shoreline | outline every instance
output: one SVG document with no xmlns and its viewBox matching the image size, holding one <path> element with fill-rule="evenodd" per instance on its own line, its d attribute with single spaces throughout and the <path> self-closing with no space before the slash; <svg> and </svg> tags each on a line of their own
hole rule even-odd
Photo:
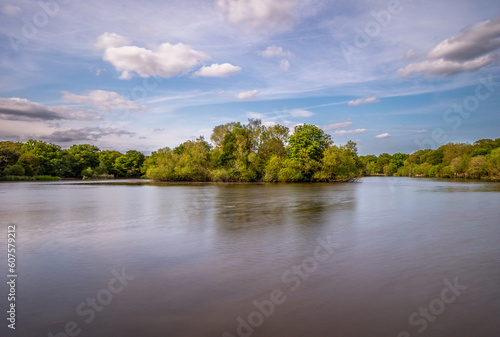
<svg viewBox="0 0 500 337">
<path fill-rule="evenodd" d="M 146 178 L 126 178 L 104 179 L 87 179 L 51 177 L 55 179 L 37 179 L 34 177 L 23 177 L 18 180 L 0 180 L 0 183 L 47 182 L 70 182 L 90 184 L 101 184 L 105 183 L 112 184 L 120 184 L 141 185 L 145 184 L 164 185 L 255 185 L 278 184 L 305 184 L 328 183 L 353 183 L 362 182 L 363 178 L 377 177 L 388 178 L 401 178 L 424 179 L 430 179 L 450 181 L 461 182 L 500 182 L 500 177 L 485 177 L 477 178 L 457 177 L 447 178 L 441 177 L 401 176 L 388 176 L 381 174 L 372 174 L 352 179 L 341 179 L 329 181 L 313 181 L 291 182 L 277 182 L 255 181 L 253 182 L 239 181 L 159 181 Z"/>
</svg>

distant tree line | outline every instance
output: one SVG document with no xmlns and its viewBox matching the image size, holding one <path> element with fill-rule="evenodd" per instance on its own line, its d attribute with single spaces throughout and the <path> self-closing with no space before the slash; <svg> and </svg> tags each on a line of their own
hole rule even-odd
<svg viewBox="0 0 500 337">
<path fill-rule="evenodd" d="M 87 144 L 75 145 L 66 150 L 57 145 L 37 140 L 29 140 L 24 143 L 6 141 L 0 142 L 0 175 L 5 176 L 48 176 L 70 178 L 89 178 L 138 177 L 142 175 L 141 170 L 145 157 L 142 153 L 132 150 L 123 154 L 116 151 L 101 151 L 95 146 Z"/>
<path fill-rule="evenodd" d="M 392 155 L 385 153 L 378 156 L 370 155 L 360 157 L 364 167 L 366 175 L 376 175 L 422 177 L 455 178 L 453 177 L 474 178 L 500 178 L 500 137 L 494 140 L 488 139 L 482 139 L 475 142 L 472 145 L 467 143 L 449 143 L 442 146 L 435 150 L 428 149 L 417 151 L 410 155 L 401 153 L 396 153 Z"/>
<path fill-rule="evenodd" d="M 26 176 L 47 176 L 67 178 L 133 178 L 144 177 L 160 181 L 281 182 L 323 182 L 352 180 L 367 175 L 434 177 L 498 178 L 500 174 L 500 138 L 495 140 L 483 139 L 472 144 L 460 143 L 449 143 L 435 150 L 421 150 L 409 155 L 404 153 L 358 156 L 356 144 L 351 141 L 342 146 L 334 145 L 330 136 L 316 126 L 307 124 L 296 126 L 292 135 L 289 128 L 281 125 L 265 126 L 257 119 L 249 119 L 247 125 L 235 122 L 217 126 L 213 130 L 209 143 L 203 137 L 185 142 L 172 149 L 167 147 L 158 150 L 147 157 L 134 149 L 123 154 L 116 151 L 103 151 L 92 145 L 86 144 L 74 145 L 66 150 L 57 145 L 37 140 L 30 140 L 24 143 L 5 141 L 0 142 L 0 176 L 4 178 Z"/>
</svg>

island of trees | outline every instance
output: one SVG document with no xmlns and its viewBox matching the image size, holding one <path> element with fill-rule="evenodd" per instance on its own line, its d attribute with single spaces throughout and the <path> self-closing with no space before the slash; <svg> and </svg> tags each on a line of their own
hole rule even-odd
<svg viewBox="0 0 500 337">
<path fill-rule="evenodd" d="M 250 119 L 246 125 L 236 122 L 215 126 L 209 142 L 202 137 L 187 141 L 172 149 L 167 147 L 160 149 L 148 156 L 134 150 L 123 153 L 115 151 L 102 151 L 95 146 L 88 144 L 73 145 L 66 150 L 57 145 L 38 140 L 29 140 L 25 143 L 5 141 L 0 141 L 0 180 L 48 180 L 62 178 L 135 178 L 144 177 L 159 181 L 236 182 L 326 182 L 351 180 L 367 175 L 454 178 L 452 177 L 500 179 L 500 138 L 494 140 L 486 139 L 478 140 L 474 144 L 462 143 L 450 143 L 435 149 L 420 150 L 412 154 L 396 153 L 392 155 L 385 153 L 378 155 L 358 156 L 356 144 L 351 141 L 341 146 L 334 145 L 330 136 L 316 126 L 307 124 L 296 126 L 292 135 L 288 127 L 280 125 L 266 127 L 258 119 Z"/>
</svg>

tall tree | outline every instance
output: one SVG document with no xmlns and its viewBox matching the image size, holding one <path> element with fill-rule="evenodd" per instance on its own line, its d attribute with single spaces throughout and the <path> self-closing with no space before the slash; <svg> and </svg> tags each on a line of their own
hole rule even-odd
<svg viewBox="0 0 500 337">
<path fill-rule="evenodd" d="M 294 132 L 289 138 L 289 154 L 292 159 L 297 159 L 301 161 L 315 160 L 318 161 L 322 158 L 324 152 L 332 143 L 331 136 L 326 133 L 315 125 L 304 124 L 295 127 Z"/>
</svg>

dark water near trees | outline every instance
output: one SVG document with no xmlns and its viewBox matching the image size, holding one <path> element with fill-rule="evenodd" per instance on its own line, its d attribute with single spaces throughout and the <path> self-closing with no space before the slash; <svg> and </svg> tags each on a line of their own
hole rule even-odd
<svg viewBox="0 0 500 337">
<path fill-rule="evenodd" d="M 364 178 L 361 183 L 267 185 L 125 185 L 64 182 L 0 184 L 0 214 L 4 230 L 0 248 L 6 257 L 6 224 L 17 224 L 18 267 L 17 328 L 14 334 L 6 328 L 5 309 L 0 330 L 12 336 L 109 336 L 321 336 L 500 336 L 498 317 L 500 310 L 500 183 L 441 181 L 421 178 Z M 2 281 L 1 307 L 7 309 L 7 288 Z M 5 260 L 1 268 L 5 280 L 7 273 Z"/>
</svg>

